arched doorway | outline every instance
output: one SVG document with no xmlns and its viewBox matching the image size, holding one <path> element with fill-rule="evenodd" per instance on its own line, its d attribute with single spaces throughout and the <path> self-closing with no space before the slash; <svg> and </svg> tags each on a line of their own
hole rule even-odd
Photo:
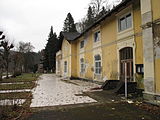
<svg viewBox="0 0 160 120">
<path fill-rule="evenodd" d="M 120 80 L 124 81 L 126 78 L 128 82 L 129 81 L 133 81 L 133 48 L 131 47 L 126 47 L 124 48 L 119 51 L 120 53 Z"/>
</svg>

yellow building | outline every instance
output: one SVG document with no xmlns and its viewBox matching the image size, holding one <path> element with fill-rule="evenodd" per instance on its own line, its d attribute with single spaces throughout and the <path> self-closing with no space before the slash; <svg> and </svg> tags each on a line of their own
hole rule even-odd
<svg viewBox="0 0 160 120">
<path fill-rule="evenodd" d="M 106 80 L 120 80 L 124 81 L 125 79 L 131 82 L 137 82 L 139 88 L 144 89 L 144 97 L 147 99 L 155 98 L 155 96 L 160 96 L 160 71 L 157 69 L 160 68 L 160 47 L 155 46 L 154 42 L 160 40 L 160 28 L 159 26 L 160 10 L 159 6 L 160 2 L 159 0 L 124 0 L 116 7 L 106 14 L 100 19 L 82 33 L 80 35 L 76 34 L 72 35 L 74 33 L 68 33 L 64 34 L 64 38 L 62 46 L 62 57 L 61 61 L 62 75 L 70 78 L 80 78 L 98 81 L 103 82 Z M 68 38 L 72 36 L 72 39 Z"/>
</svg>

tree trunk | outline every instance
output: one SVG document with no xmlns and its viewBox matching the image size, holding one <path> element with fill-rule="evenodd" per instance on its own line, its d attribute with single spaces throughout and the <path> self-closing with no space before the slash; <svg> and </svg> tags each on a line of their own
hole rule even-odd
<svg viewBox="0 0 160 120">
<path fill-rule="evenodd" d="M 9 78 L 8 75 L 8 70 L 9 64 L 8 66 L 9 62 L 8 58 L 7 57 L 6 64 L 6 74 L 7 72 L 6 76 L 7 80 Z"/>
<path fill-rule="evenodd" d="M 1 67 L 0 69 L 0 81 L 2 81 L 2 75 L 3 73 Z"/>
</svg>

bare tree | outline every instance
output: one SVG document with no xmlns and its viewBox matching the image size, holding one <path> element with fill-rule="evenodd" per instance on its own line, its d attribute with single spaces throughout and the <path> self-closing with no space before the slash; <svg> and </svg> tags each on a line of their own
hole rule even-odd
<svg viewBox="0 0 160 120">
<path fill-rule="evenodd" d="M 26 43 L 21 41 L 20 43 L 19 41 L 18 51 L 23 53 L 32 52 L 34 48 L 33 44 L 32 46 L 30 42 L 26 42 Z"/>
<path fill-rule="evenodd" d="M 9 60 L 10 50 L 11 49 L 14 47 L 13 44 L 8 44 L 10 43 L 6 40 L 4 40 L 5 36 L 4 37 L 2 36 L 3 37 L 3 41 L 1 41 L 0 46 L 1 47 L 4 49 L 0 52 L 2 53 L 0 54 L 4 63 L 4 66 L 6 70 L 7 74 L 6 73 L 6 78 L 8 78 L 8 71 L 10 59 Z"/>
<path fill-rule="evenodd" d="M 29 70 L 32 66 L 33 68 L 34 60 L 34 56 L 32 52 L 33 52 L 34 46 L 30 44 L 32 43 L 28 42 L 24 43 L 26 42 L 19 42 L 18 49 L 17 47 L 19 54 L 18 52 L 19 56 L 19 59 L 21 62 L 20 67 L 21 65 L 21 72 L 29 72 Z M 17 57 L 18 57 L 18 56 L 14 56 Z"/>
<path fill-rule="evenodd" d="M 19 52 L 14 52 L 13 56 L 12 54 L 13 68 L 13 76 L 16 77 L 16 76 L 21 74 L 22 72 L 22 67 L 24 59 L 23 58 L 22 54 Z"/>
<path fill-rule="evenodd" d="M 3 67 L 3 62 L 2 55 L 2 51 L 0 51 L 0 80 L 2 80 Z M 1 34 L 3 34 L 2 30 L 1 32 L 0 30 L 0 40 L 6 39 L 5 38 L 5 36 Z M 1 47 L 1 42 L 0 45 Z"/>
<path fill-rule="evenodd" d="M 82 19 L 77 23 L 76 24 L 76 28 L 79 33 L 81 33 L 85 30 L 86 26 L 86 18 L 85 17 Z"/>
<path fill-rule="evenodd" d="M 108 5 L 108 0 L 91 0 L 90 6 L 92 6 L 92 8 L 95 12 L 96 15 L 98 15 L 101 11 L 103 7 L 107 7 Z"/>
<path fill-rule="evenodd" d="M 2 50 L 0 50 L 0 80 L 2 80 L 2 77 L 4 64 L 3 61 L 4 63 L 2 55 Z M 6 39 L 5 38 L 5 34 L 4 36 L 2 31 L 0 31 L 0 40 Z M 0 45 L 1 47 L 1 42 Z"/>
</svg>

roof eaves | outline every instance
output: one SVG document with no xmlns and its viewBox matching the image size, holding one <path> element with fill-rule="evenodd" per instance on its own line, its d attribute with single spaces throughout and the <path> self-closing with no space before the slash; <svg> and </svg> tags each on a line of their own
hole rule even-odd
<svg viewBox="0 0 160 120">
<path fill-rule="evenodd" d="M 123 0 L 122 2 L 115 7 L 110 11 L 108 12 L 103 16 L 99 19 L 93 24 L 87 28 L 87 29 L 74 39 L 75 40 L 76 40 L 86 33 L 87 32 L 93 27 L 100 23 L 100 22 L 104 20 L 108 17 L 110 16 L 119 9 L 125 5 L 129 2 L 133 0 Z"/>
</svg>

